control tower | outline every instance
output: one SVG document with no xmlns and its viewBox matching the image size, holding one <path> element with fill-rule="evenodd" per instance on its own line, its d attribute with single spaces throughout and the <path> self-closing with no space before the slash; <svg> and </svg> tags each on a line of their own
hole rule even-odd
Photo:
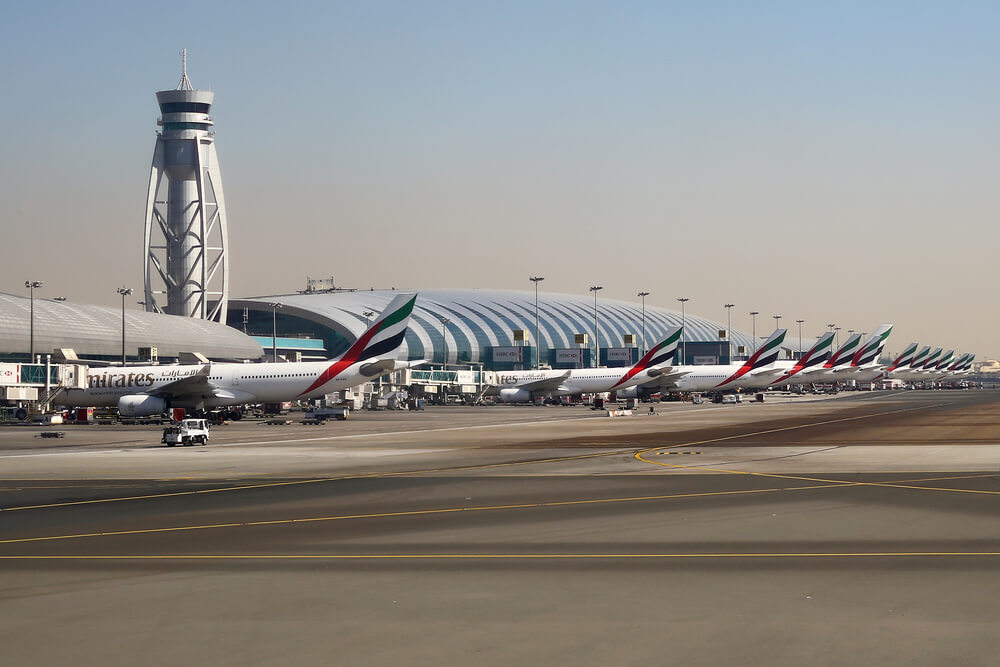
<svg viewBox="0 0 1000 667">
<path fill-rule="evenodd" d="M 148 185 L 144 232 L 145 310 L 226 322 L 229 272 L 227 248 L 227 217 L 210 110 L 214 97 L 214 92 L 194 89 L 187 75 L 186 48 L 182 53 L 182 76 L 176 89 L 156 92 L 161 113 Z"/>
</svg>

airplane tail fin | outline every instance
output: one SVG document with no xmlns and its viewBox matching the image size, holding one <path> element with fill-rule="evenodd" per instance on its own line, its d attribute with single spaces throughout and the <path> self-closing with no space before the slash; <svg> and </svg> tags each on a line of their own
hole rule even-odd
<svg viewBox="0 0 1000 667">
<path fill-rule="evenodd" d="M 403 341 L 417 295 L 402 293 L 393 298 L 380 315 L 343 356 L 341 360 L 363 361 L 369 359 L 383 357 L 394 353 Z"/>
<path fill-rule="evenodd" d="M 931 351 L 921 368 L 921 370 L 929 371 L 935 368 L 943 350 L 940 346 Z"/>
<path fill-rule="evenodd" d="M 748 371 L 762 368 L 773 364 L 778 359 L 787 330 L 779 328 L 768 338 L 757 352 L 748 359 L 744 366 Z"/>
<path fill-rule="evenodd" d="M 718 388 L 735 381 L 754 370 L 772 365 L 778 359 L 787 330 L 780 328 L 775 331 L 749 359 L 734 373 L 716 386 Z"/>
<path fill-rule="evenodd" d="M 416 294 L 399 293 L 393 298 L 375 321 L 339 359 L 330 364 L 301 395 L 309 393 L 330 381 L 345 369 L 356 363 L 371 360 L 393 359 L 403 341 L 417 296 Z M 390 370 L 390 364 L 367 364 L 363 373 L 370 378 Z"/>
<path fill-rule="evenodd" d="M 847 340 L 833 356 L 822 366 L 826 369 L 836 368 L 843 365 L 849 363 L 857 349 L 860 341 L 860 334 L 853 334 Z"/>
<path fill-rule="evenodd" d="M 622 377 L 613 387 L 618 387 L 639 373 L 671 362 L 676 352 L 681 335 L 682 327 L 676 326 L 669 329 L 665 337 L 655 345 L 632 367 Z"/>
<path fill-rule="evenodd" d="M 803 355 L 793 369 L 797 372 L 810 367 L 821 364 L 828 360 L 832 354 L 832 350 L 833 340 L 835 335 L 835 331 L 828 331 L 821 336 L 810 350 L 804 356 Z"/>
<path fill-rule="evenodd" d="M 935 370 L 941 371 L 947 369 L 948 366 L 955 361 L 954 354 L 954 350 L 949 350 L 943 353 L 939 361 L 935 366 Z"/>
<path fill-rule="evenodd" d="M 793 367 L 786 372 L 778 379 L 771 383 L 773 385 L 779 385 L 786 381 L 793 376 L 808 368 L 822 364 L 831 356 L 833 340 L 835 335 L 835 331 L 828 331 L 820 337 L 810 350 L 803 355 Z"/>
<path fill-rule="evenodd" d="M 963 353 L 948 366 L 947 369 L 948 372 L 957 372 L 964 368 L 964 367 L 969 360 L 971 353 Z"/>
<path fill-rule="evenodd" d="M 911 363 L 916 353 L 919 344 L 915 342 L 909 345 L 899 356 L 897 356 L 886 370 L 888 372 L 894 371 L 900 368 L 904 368 Z"/>
<path fill-rule="evenodd" d="M 919 352 L 915 354 L 910 364 L 909 368 L 914 371 L 922 369 L 924 364 L 926 361 L 931 349 L 930 346 L 924 346 Z"/>
<path fill-rule="evenodd" d="M 973 362 L 976 356 L 976 353 L 970 353 L 967 359 L 963 365 L 958 370 L 962 372 L 969 371 L 972 367 Z"/>
<path fill-rule="evenodd" d="M 882 324 L 868 338 L 865 342 L 857 351 L 852 359 L 851 364 L 852 367 L 863 367 L 876 363 L 888 337 L 892 331 L 893 325 L 889 324 Z"/>
</svg>

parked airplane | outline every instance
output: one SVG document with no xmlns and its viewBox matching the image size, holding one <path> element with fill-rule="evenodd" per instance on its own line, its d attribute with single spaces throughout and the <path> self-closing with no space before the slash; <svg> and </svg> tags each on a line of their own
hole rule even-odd
<svg viewBox="0 0 1000 667">
<path fill-rule="evenodd" d="M 504 402 L 528 402 L 539 396 L 546 397 L 570 395 L 585 393 L 619 392 L 649 380 L 668 370 L 674 356 L 681 334 L 681 326 L 671 328 L 665 337 L 630 368 L 605 368 L 554 370 L 512 371 L 498 372 L 498 384 L 492 391 Z"/>
<path fill-rule="evenodd" d="M 744 364 L 716 365 L 686 365 L 673 367 L 670 371 L 646 383 L 642 387 L 644 391 L 717 392 L 760 386 L 761 378 L 757 378 L 756 374 L 763 369 L 769 369 L 778 358 L 787 329 L 777 329 Z"/>
<path fill-rule="evenodd" d="M 356 386 L 386 373 L 423 362 L 403 362 L 394 358 L 403 340 L 417 294 L 397 294 L 377 319 L 339 359 L 314 362 L 263 363 L 255 364 L 215 363 L 176 366 L 130 366 L 102 369 L 88 374 L 88 389 L 69 389 L 57 402 L 67 406 L 117 406 L 122 417 L 159 415 L 173 406 L 199 410 L 244 404 L 309 399 Z"/>
</svg>

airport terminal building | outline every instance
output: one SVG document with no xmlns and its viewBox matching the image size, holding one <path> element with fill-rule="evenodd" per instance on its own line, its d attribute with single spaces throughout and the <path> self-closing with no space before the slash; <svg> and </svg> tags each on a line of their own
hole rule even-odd
<svg viewBox="0 0 1000 667">
<path fill-rule="evenodd" d="M 590 367 L 596 357 L 600 365 L 626 366 L 638 359 L 641 350 L 659 341 L 670 327 L 685 323 L 686 363 L 726 363 L 747 355 L 754 345 L 752 337 L 734 330 L 727 341 L 725 325 L 701 317 L 652 306 L 609 299 L 597 299 L 597 353 L 594 348 L 595 300 L 586 296 L 539 292 L 537 306 L 538 343 L 536 347 L 535 292 L 479 289 L 410 289 L 400 290 L 334 290 L 230 299 L 227 322 L 253 336 L 268 355 L 274 347 L 279 356 L 305 359 L 333 357 L 343 352 L 367 327 L 398 291 L 415 292 L 419 294 L 400 357 L 411 360 L 425 359 L 435 364 L 481 364 L 487 369 L 503 370 L 534 367 L 535 359 L 554 368 Z"/>
<path fill-rule="evenodd" d="M 139 355 L 140 348 L 155 349 L 158 360 L 165 362 L 175 361 L 184 353 L 198 353 L 211 360 L 256 360 L 262 357 L 262 348 L 255 340 L 232 328 L 210 320 L 153 313 L 131 309 L 122 310 L 117 308 L 0 293 L 0 358 L 10 361 L 28 361 L 32 348 L 36 356 L 50 354 L 56 350 L 72 349 L 82 360 L 121 361 L 124 318 L 125 352 L 130 363 L 149 360 L 149 355 Z"/>
</svg>

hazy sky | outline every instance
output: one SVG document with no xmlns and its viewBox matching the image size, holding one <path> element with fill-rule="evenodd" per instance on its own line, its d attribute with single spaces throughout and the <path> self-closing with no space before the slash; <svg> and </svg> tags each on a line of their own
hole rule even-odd
<svg viewBox="0 0 1000 667">
<path fill-rule="evenodd" d="M 601 296 L 634 300 L 639 290 L 652 292 L 646 302 L 671 308 L 685 295 L 689 312 L 724 321 L 724 303 L 735 303 L 733 326 L 749 331 L 749 310 L 806 321 L 804 333 L 816 336 L 829 322 L 867 332 L 883 321 L 897 324 L 887 349 L 900 350 L 912 340 L 998 357 L 995 277 L 998 240 L 997 157 L 1000 153 L 1000 4 L 993 2 L 285 2 L 7 3 L 0 29 L 0 112 L 1 292 L 24 293 L 24 279 L 46 280 L 42 295 L 115 305 L 120 284 L 141 288 L 143 212 L 158 113 L 153 92 L 178 85 L 181 47 L 189 50 L 189 75 L 195 87 L 217 91 L 213 114 L 229 216 L 232 296 L 294 291 L 311 278 L 334 276 L 341 286 L 532 288 L 529 275 L 544 275 L 546 291 L 582 293 L 601 283 Z"/>
</svg>

